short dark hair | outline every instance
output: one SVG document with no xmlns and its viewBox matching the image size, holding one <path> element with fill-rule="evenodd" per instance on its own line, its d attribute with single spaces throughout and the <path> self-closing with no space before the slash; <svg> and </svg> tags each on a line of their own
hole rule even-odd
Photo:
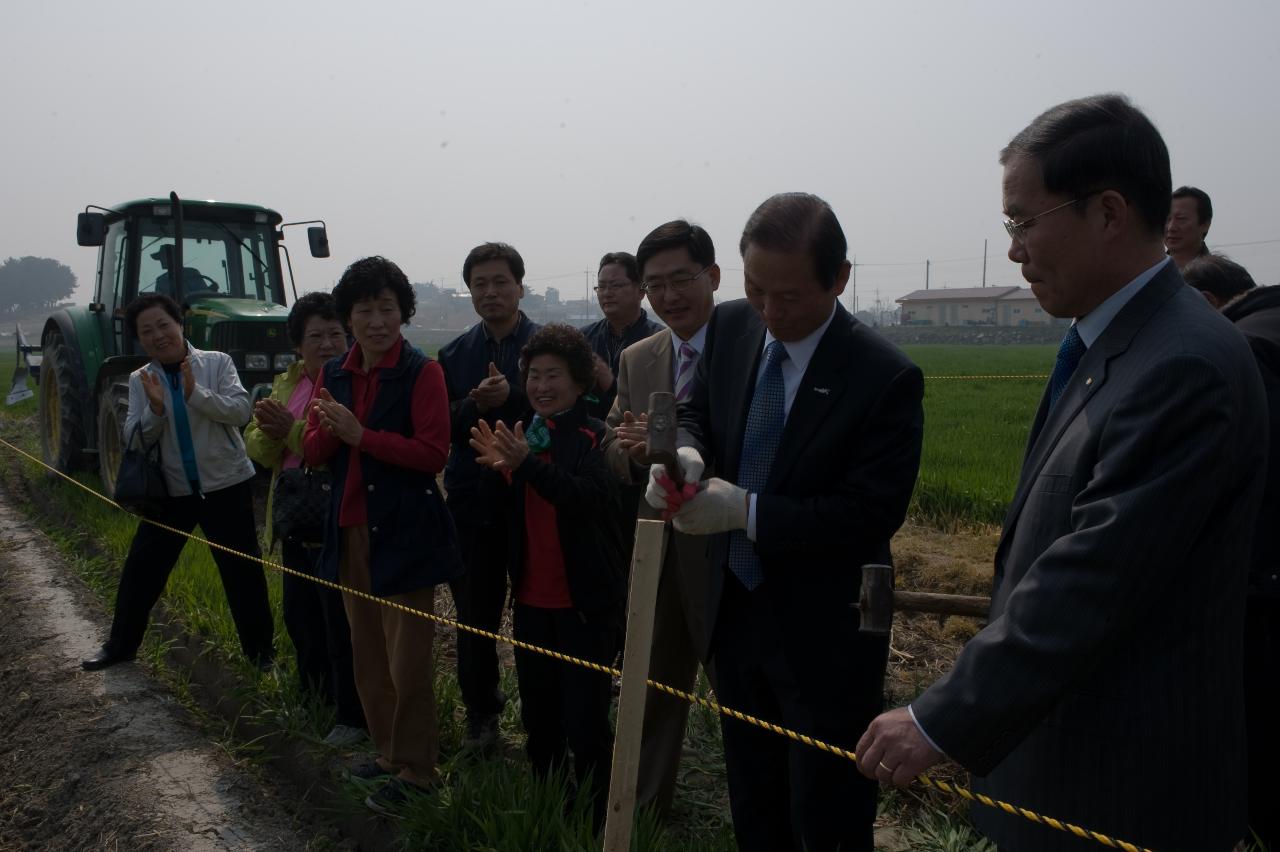
<svg viewBox="0 0 1280 852">
<path fill-rule="evenodd" d="M 330 293 L 313 292 L 301 296 L 294 304 L 287 318 L 287 331 L 290 341 L 295 347 L 299 347 L 303 340 L 306 326 L 311 317 L 318 317 L 324 320 L 339 320 L 334 297 Z"/>
<path fill-rule="evenodd" d="M 408 324 L 416 309 L 416 296 L 405 274 L 396 264 L 381 256 L 371 256 L 357 260 L 346 269 L 334 288 L 332 293 L 337 314 L 345 326 L 349 328 L 351 313 L 355 304 L 361 301 L 377 298 L 384 290 L 389 289 L 393 292 L 399 304 L 402 324 Z"/>
<path fill-rule="evenodd" d="M 716 263 L 714 245 L 710 236 L 703 227 L 678 218 L 656 228 L 643 238 L 636 253 L 637 276 L 642 278 L 647 262 L 660 252 L 671 249 L 686 248 L 692 261 L 702 266 L 710 266 Z"/>
<path fill-rule="evenodd" d="M 999 163 L 1006 166 L 1013 157 L 1026 156 L 1039 164 L 1043 184 L 1048 191 L 1081 200 L 1090 194 L 1110 189 L 1118 192 L 1137 209 L 1149 231 L 1163 233 L 1171 204 L 1171 176 L 1167 146 L 1153 123 L 1122 94 L 1110 93 L 1064 102 L 1045 111 L 1014 137 L 1000 153 Z"/>
<path fill-rule="evenodd" d="M 487 242 L 472 249 L 465 259 L 462 272 L 463 281 L 470 289 L 471 283 L 471 272 L 475 265 L 494 260 L 500 260 L 505 261 L 513 277 L 518 284 L 522 284 L 525 273 L 524 261 L 518 251 L 511 245 L 499 242 Z"/>
<path fill-rule="evenodd" d="M 1244 267 L 1222 254 L 1210 253 L 1193 258 L 1182 270 L 1182 274 L 1187 284 L 1198 290 L 1208 292 L 1224 303 L 1235 297 L 1256 287 L 1255 281 Z"/>
<path fill-rule="evenodd" d="M 182 309 L 175 300 L 166 295 L 155 292 L 142 294 L 131 300 L 125 308 L 124 314 L 125 324 L 131 336 L 137 338 L 137 321 L 140 314 L 151 308 L 160 307 L 176 322 L 180 325 L 184 324 L 183 313 Z"/>
<path fill-rule="evenodd" d="M 1171 200 L 1182 198 L 1193 198 L 1196 202 L 1198 222 L 1205 224 L 1211 223 L 1213 215 L 1212 203 L 1209 195 L 1204 191 L 1198 188 L 1189 186 L 1182 186 L 1172 192 Z"/>
<path fill-rule="evenodd" d="M 605 254 L 601 259 L 598 266 L 598 272 L 608 265 L 616 264 L 622 267 L 626 276 L 629 280 L 638 284 L 640 280 L 639 269 L 635 255 L 625 252 L 611 252 Z"/>
<path fill-rule="evenodd" d="M 806 193 L 783 193 L 772 196 L 755 209 L 745 225 L 739 244 L 740 252 L 743 256 L 751 244 L 772 251 L 808 253 L 812 260 L 814 271 L 823 288 L 829 290 L 834 286 L 841 267 L 847 260 L 847 240 L 838 220 L 829 204 L 817 196 Z"/>
<path fill-rule="evenodd" d="M 581 332 L 569 325 L 558 323 L 550 323 L 539 328 L 529 339 L 521 350 L 520 359 L 521 381 L 527 383 L 529 364 L 536 356 L 548 354 L 558 356 L 565 360 L 574 383 L 584 388 L 591 388 L 594 383 L 594 367 L 593 352 L 589 343 Z"/>
</svg>

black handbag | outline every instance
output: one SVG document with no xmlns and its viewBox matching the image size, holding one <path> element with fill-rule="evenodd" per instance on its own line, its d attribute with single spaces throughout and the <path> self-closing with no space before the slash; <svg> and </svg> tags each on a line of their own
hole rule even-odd
<svg viewBox="0 0 1280 852">
<path fill-rule="evenodd" d="M 116 481 L 114 500 L 125 509 L 138 515 L 156 515 L 169 495 L 163 471 L 159 440 L 148 447 L 142 439 L 140 421 L 131 432 L 124 448 Z M 142 447 L 134 447 L 135 436 Z"/>
<path fill-rule="evenodd" d="M 323 542 L 325 529 L 329 514 L 332 477 L 328 470 L 319 470 L 300 466 L 283 470 L 277 475 L 272 500 L 272 531 L 275 538 L 293 544 L 317 544 Z"/>
</svg>

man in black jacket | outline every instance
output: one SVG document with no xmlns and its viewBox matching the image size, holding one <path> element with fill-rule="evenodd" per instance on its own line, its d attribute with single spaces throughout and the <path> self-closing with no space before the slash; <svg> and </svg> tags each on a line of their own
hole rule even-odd
<svg viewBox="0 0 1280 852">
<path fill-rule="evenodd" d="M 477 464 L 470 442 L 470 430 L 482 420 L 492 425 L 500 419 L 511 426 L 529 406 L 520 378 L 519 352 L 538 326 L 519 310 L 525 271 L 522 257 L 510 244 L 488 242 L 471 250 L 464 263 L 463 274 L 480 322 L 444 347 L 437 356 L 445 374 L 451 414 L 451 449 L 444 476 L 447 499 L 458 533 L 467 573 L 451 583 L 459 622 L 486 630 L 497 631 L 507 590 L 508 541 L 503 504 L 506 487 L 501 477 Z M 485 749 L 497 742 L 499 715 L 505 703 L 499 684 L 498 660 L 494 641 L 459 629 L 457 637 L 458 681 L 467 712 L 464 748 Z"/>
<path fill-rule="evenodd" d="M 1275 694 L 1280 681 L 1280 527 L 1275 520 L 1280 517 L 1280 287 L 1257 287 L 1245 268 L 1221 255 L 1209 254 L 1191 261 L 1182 271 L 1187 284 L 1226 302 L 1221 311 L 1245 335 L 1259 368 L 1267 398 L 1270 429 L 1267 481 L 1257 522 L 1254 526 L 1245 621 L 1245 702 L 1248 745 L 1249 828 L 1268 849 L 1280 849 L 1280 817 L 1275 806 L 1280 800 L 1280 788 L 1274 770 L 1280 762 L 1280 737 L 1275 721 Z"/>
<path fill-rule="evenodd" d="M 589 415 L 602 420 L 607 417 L 617 393 L 617 378 L 621 353 L 623 349 L 662 330 L 663 326 L 651 320 L 642 306 L 645 295 L 642 290 L 636 257 L 626 252 L 611 252 L 601 257 L 595 290 L 604 318 L 580 329 L 588 341 L 596 357 L 594 379 L 593 400 L 587 398 Z"/>
</svg>

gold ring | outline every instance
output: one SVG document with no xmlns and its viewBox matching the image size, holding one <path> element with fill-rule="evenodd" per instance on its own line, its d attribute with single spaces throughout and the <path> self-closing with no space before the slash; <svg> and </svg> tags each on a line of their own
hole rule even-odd
<svg viewBox="0 0 1280 852">
<path fill-rule="evenodd" d="M 895 770 L 893 768 L 886 766 L 882 761 L 878 763 L 878 766 L 891 774 L 893 774 Z"/>
</svg>

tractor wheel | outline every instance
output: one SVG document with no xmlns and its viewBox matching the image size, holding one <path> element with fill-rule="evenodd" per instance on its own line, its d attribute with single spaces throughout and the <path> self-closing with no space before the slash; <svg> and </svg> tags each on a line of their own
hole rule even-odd
<svg viewBox="0 0 1280 852">
<path fill-rule="evenodd" d="M 86 432 L 81 405 L 88 392 L 83 371 L 74 361 L 71 350 L 60 331 L 51 331 L 44 343 L 39 392 L 39 414 L 42 455 L 45 463 L 65 473 L 85 467 L 85 442 Z"/>
<path fill-rule="evenodd" d="M 128 377 L 126 375 L 115 379 L 103 387 L 99 400 L 97 419 L 97 437 L 99 473 L 104 493 L 110 497 L 114 496 L 116 482 L 127 437 L 124 432 L 128 411 Z"/>
</svg>

